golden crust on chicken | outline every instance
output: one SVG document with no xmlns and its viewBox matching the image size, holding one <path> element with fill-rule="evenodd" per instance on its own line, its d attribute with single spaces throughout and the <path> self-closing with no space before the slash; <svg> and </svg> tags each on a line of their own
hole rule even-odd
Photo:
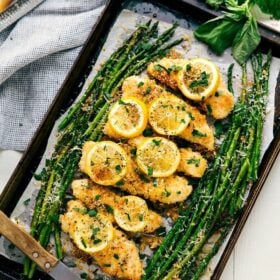
<svg viewBox="0 0 280 280">
<path fill-rule="evenodd" d="M 212 129 L 207 122 L 206 116 L 200 113 L 198 109 L 188 104 L 187 109 L 189 112 L 191 119 L 188 127 L 179 135 L 179 137 L 196 144 L 198 144 L 207 149 L 211 151 L 214 150 L 214 134 Z M 137 76 L 131 76 L 123 82 L 122 90 L 123 94 L 122 97 L 135 97 L 143 101 L 148 105 L 154 100 L 159 97 L 166 96 L 175 96 L 168 92 L 161 87 L 157 85 L 154 81 L 146 78 L 141 78 Z M 113 138 L 120 139 L 113 131 L 107 123 L 104 129 L 104 133 Z"/>
<path fill-rule="evenodd" d="M 181 158 L 180 163 L 178 167 L 178 171 L 184 172 L 185 175 L 188 175 L 197 178 L 201 178 L 203 175 L 207 167 L 207 160 L 203 158 L 201 154 L 198 152 L 193 151 L 191 148 L 183 148 L 181 149 L 180 150 Z"/>
<path fill-rule="evenodd" d="M 202 106 L 206 112 L 214 118 L 217 119 L 222 119 L 226 118 L 233 109 L 234 105 L 234 98 L 231 92 L 228 91 L 228 90 L 222 81 L 221 80 L 218 89 L 215 94 L 214 94 L 210 97 L 206 99 Z"/>
<path fill-rule="evenodd" d="M 107 247 L 95 253 L 91 253 L 90 255 L 96 262 L 100 267 L 102 271 L 114 277 L 118 277 L 118 279 L 136 280 L 140 280 L 142 275 L 143 267 L 142 262 L 140 261 L 138 249 L 133 241 L 129 240 L 125 234 L 119 230 L 113 228 L 113 239 L 108 243 Z M 73 231 L 76 230 L 75 225 L 79 219 L 81 219 L 81 211 L 77 211 L 77 209 L 85 209 L 82 203 L 78 201 L 69 201 L 67 207 L 67 211 L 65 214 L 60 216 L 60 220 L 63 231 L 67 233 L 71 236 L 73 235 Z"/>
<path fill-rule="evenodd" d="M 145 198 L 154 202 L 160 202 L 164 203 L 169 204 L 180 202 L 186 200 L 192 191 L 192 186 L 189 185 L 187 179 L 183 177 L 177 175 L 173 175 L 168 177 L 157 178 L 153 178 L 146 176 L 140 171 L 136 162 L 134 158 L 133 152 L 136 148 L 136 141 L 141 142 L 141 137 L 130 139 L 128 144 L 120 144 L 126 152 L 128 161 L 127 166 L 127 172 L 123 179 L 119 183 L 114 186 L 133 195 L 137 195 Z M 84 162 L 87 153 L 91 146 L 94 145 L 94 142 L 89 142 L 83 149 L 83 153 L 82 158 L 80 163 L 80 167 L 83 172 L 87 173 Z"/>
<path fill-rule="evenodd" d="M 168 92 L 162 87 L 158 86 L 155 81 L 147 78 L 142 78 L 138 76 L 130 76 L 124 80 L 122 87 L 122 98 L 134 97 L 138 99 L 143 101 L 148 107 L 150 103 L 154 100 L 159 97 L 166 96 L 172 96 L 174 95 Z"/>
<path fill-rule="evenodd" d="M 177 89 L 178 88 L 176 78 L 177 73 L 176 69 L 180 69 L 178 68 L 183 67 L 186 65 L 186 59 L 180 59 L 164 58 L 159 61 L 150 63 L 147 68 L 147 70 L 148 74 L 159 81 L 165 85 L 166 85 L 173 89 Z"/>
<path fill-rule="evenodd" d="M 99 252 L 97 252 L 92 256 L 104 272 L 110 275 L 119 279 L 132 280 L 140 280 L 143 270 L 143 266 L 138 253 L 138 250 L 134 242 L 128 239 L 126 235 L 120 230 L 114 229 L 114 237 L 112 241 L 107 248 Z"/>
<path fill-rule="evenodd" d="M 188 126 L 179 136 L 181 138 L 193 143 L 198 144 L 210 151 L 214 151 L 214 145 L 215 141 L 214 136 L 213 129 L 208 125 L 207 120 L 205 115 L 201 114 L 199 110 L 197 108 L 193 107 L 192 108 L 191 113 L 191 117 L 192 121 L 190 122 Z"/>
<path fill-rule="evenodd" d="M 91 209 L 96 208 L 100 211 L 106 212 L 106 205 L 109 205 L 114 210 L 119 205 L 122 197 L 113 192 L 110 188 L 98 185 L 94 183 L 87 179 L 81 179 L 79 180 L 73 180 L 72 185 L 73 195 L 85 204 L 87 208 Z M 157 229 L 162 225 L 162 217 L 150 209 L 146 218 L 146 224 L 144 228 L 143 232 L 149 233 L 153 232 Z M 110 220 L 114 220 L 113 214 L 107 211 L 106 216 L 110 216 Z"/>
<path fill-rule="evenodd" d="M 172 175 L 168 177 L 157 178 L 153 178 L 146 176 L 140 171 L 136 162 L 133 158 L 133 152 L 136 148 L 135 144 L 136 138 L 128 141 L 128 144 L 121 144 L 126 151 L 130 159 L 128 166 L 128 171 L 122 183 L 121 189 L 130 193 L 130 194 L 142 196 L 143 197 L 154 202 L 160 202 L 164 203 L 169 204 L 180 202 L 186 200 L 192 191 L 192 186 L 189 185 L 187 180 L 185 177 L 181 177 L 177 175 Z M 141 138 L 138 140 L 141 141 Z"/>
<path fill-rule="evenodd" d="M 234 105 L 234 99 L 232 94 L 228 91 L 223 82 L 221 78 L 219 83 L 217 91 L 202 102 L 201 103 L 203 108 L 207 111 L 209 115 L 216 119 L 222 119 L 227 117 L 232 110 Z M 178 88 L 176 77 L 177 73 L 176 71 L 172 71 L 168 72 L 163 69 L 176 69 L 176 67 L 185 67 L 188 63 L 188 59 L 178 59 L 164 58 L 158 61 L 150 63 L 147 68 L 147 71 L 149 75 L 159 81 L 163 84 L 166 85 L 175 90 L 179 89 Z M 159 71 L 160 67 L 162 67 L 162 71 Z"/>
</svg>

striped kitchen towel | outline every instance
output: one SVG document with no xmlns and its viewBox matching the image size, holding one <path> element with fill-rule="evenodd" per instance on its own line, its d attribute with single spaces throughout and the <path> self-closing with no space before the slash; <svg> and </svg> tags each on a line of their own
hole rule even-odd
<svg viewBox="0 0 280 280">
<path fill-rule="evenodd" d="M 14 24 L 0 33 L 0 149 L 25 150 L 30 140 L 48 108 L 85 41 L 103 9 L 105 0 L 47 0 L 23 17 Z"/>
</svg>

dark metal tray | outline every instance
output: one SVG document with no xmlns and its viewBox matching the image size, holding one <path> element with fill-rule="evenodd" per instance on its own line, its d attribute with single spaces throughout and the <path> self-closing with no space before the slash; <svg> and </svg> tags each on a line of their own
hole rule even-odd
<svg viewBox="0 0 280 280">
<path fill-rule="evenodd" d="M 190 21 L 195 21 L 199 23 L 209 19 L 219 14 L 219 13 L 208 8 L 202 1 L 196 0 L 152 0 L 148 1 L 132 0 L 108 0 L 105 10 L 97 23 L 93 26 L 92 31 L 85 45 L 75 63 L 72 67 L 69 73 L 30 144 L 6 186 L 0 197 L 0 209 L 9 215 L 13 210 L 17 202 L 27 186 L 32 176 L 38 165 L 45 150 L 48 138 L 55 122 L 58 118 L 72 103 L 80 92 L 81 86 L 91 70 L 92 65 L 94 64 L 110 28 L 114 22 L 121 10 L 125 8 L 156 18 L 167 21 L 171 21 L 178 20 L 183 27 L 187 27 Z M 246 203 L 231 237 L 215 270 L 212 279 L 219 279 L 230 255 L 246 221 L 280 150 L 280 74 L 279 72 L 277 86 L 275 90 L 276 98 L 275 97 L 274 139 L 266 153 L 261 163 L 258 181 L 254 184 Z M 273 55 L 280 57 L 280 35 L 264 28 L 261 28 L 262 40 L 260 48 L 264 51 L 268 49 L 272 49 Z M 0 279 L 21 279 L 22 265 L 18 264 L 0 256 Z M 49 277 L 42 273 L 37 273 L 37 279 L 49 279 Z"/>
</svg>

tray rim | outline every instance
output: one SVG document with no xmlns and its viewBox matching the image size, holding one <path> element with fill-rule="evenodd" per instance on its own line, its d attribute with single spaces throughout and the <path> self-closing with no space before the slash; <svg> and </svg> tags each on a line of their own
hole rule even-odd
<svg viewBox="0 0 280 280">
<path fill-rule="evenodd" d="M 113 10 L 115 6 L 121 9 L 119 2 L 122 4 L 127 0 L 117 1 L 119 0 L 108 0 L 104 9 L 101 15 L 97 21 L 93 26 L 92 30 L 79 55 L 70 69 L 61 87 L 56 95 L 45 116 L 33 137 L 28 147 L 14 171 L 0 196 L 0 208 L 9 213 L 9 207 L 7 204 L 9 196 L 11 196 L 10 191 L 15 192 L 20 184 L 16 182 L 23 176 L 21 171 L 23 166 L 26 168 L 31 164 L 32 158 L 36 155 L 39 145 L 36 146 L 41 139 L 48 139 L 57 115 L 66 99 L 65 88 L 73 86 L 75 81 L 71 81 L 79 78 L 79 73 L 76 73 L 78 65 L 84 67 L 85 61 L 85 57 L 88 53 L 90 47 L 95 49 L 98 54 L 97 44 L 100 34 L 105 31 L 107 33 L 110 27 L 105 30 L 104 24 L 111 26 L 119 12 Z M 251 190 L 245 206 L 237 221 L 236 225 L 215 269 L 211 279 L 215 280 L 219 279 L 223 271 L 235 245 L 241 232 L 262 188 L 269 173 L 280 151 L 280 128 L 275 133 L 273 140 L 265 154 L 261 164 L 259 178 Z M 205 15 L 207 19 L 215 16 L 219 13 L 210 9 L 203 3 L 198 0 L 173 0 L 171 4 L 169 0 L 147 0 L 147 2 L 162 4 L 175 11 L 181 5 L 193 8 L 198 14 Z M 114 17 L 109 19 L 110 13 L 114 13 Z M 279 87 L 276 90 L 276 95 L 280 94 Z M 266 36 L 261 32 L 264 39 L 267 40 Z M 280 75 L 278 76 L 278 85 L 279 85 Z M 50 127 L 45 130 L 48 125 Z"/>
</svg>

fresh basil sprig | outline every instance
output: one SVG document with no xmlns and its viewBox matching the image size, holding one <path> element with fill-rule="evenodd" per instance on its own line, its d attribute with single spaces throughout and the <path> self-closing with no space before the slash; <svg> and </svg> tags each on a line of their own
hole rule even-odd
<svg viewBox="0 0 280 280">
<path fill-rule="evenodd" d="M 280 17 L 280 0 L 274 0 L 269 1 L 259 0 L 205 0 L 208 4 L 215 8 L 219 8 L 221 5 L 225 5 L 227 12 L 222 16 L 209 21 L 199 26 L 194 33 L 195 37 L 208 45 L 213 51 L 219 55 L 223 53 L 226 48 L 232 46 L 232 50 L 233 56 L 240 65 L 244 64 L 255 50 L 259 44 L 261 39 L 256 19 L 253 15 L 251 11 L 254 6 L 258 5 L 264 12 L 272 14 L 275 18 Z M 273 5 L 276 10 L 273 12 Z"/>
<path fill-rule="evenodd" d="M 278 0 L 250 0 L 249 3 L 250 1 L 251 11 L 253 8 L 257 8 L 258 9 L 263 13 L 267 15 L 269 15 L 275 19 L 280 19 L 280 1 Z M 220 8 L 223 4 L 224 6 L 226 2 L 226 0 L 206 0 L 206 3 L 213 8 L 216 9 Z M 239 5 L 240 5 L 247 1 L 245 0 L 239 0 L 237 1 Z"/>
<path fill-rule="evenodd" d="M 249 18 L 241 30 L 237 34 L 234 40 L 232 49 L 233 55 L 233 56 L 236 60 L 241 65 L 247 61 L 250 56 L 257 47 L 259 44 L 261 39 L 256 20 L 254 17 L 250 16 Z"/>
<path fill-rule="evenodd" d="M 265 14 L 271 15 L 274 19 L 276 19 L 280 20 L 280 1 L 278 0 L 252 0 L 253 7 L 254 6 L 255 6 L 259 7 L 261 11 Z"/>
</svg>

